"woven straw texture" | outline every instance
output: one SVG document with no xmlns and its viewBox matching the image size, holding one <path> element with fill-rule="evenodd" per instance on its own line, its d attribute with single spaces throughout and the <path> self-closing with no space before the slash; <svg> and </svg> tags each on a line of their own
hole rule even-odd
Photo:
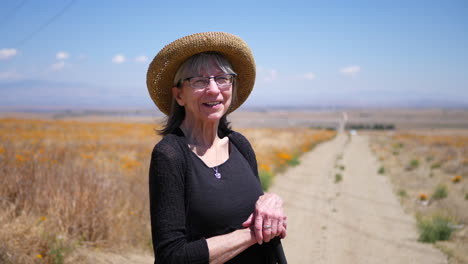
<svg viewBox="0 0 468 264">
<path fill-rule="evenodd" d="M 156 105 L 164 114 L 169 115 L 171 106 L 173 81 L 176 72 L 183 62 L 192 56 L 198 53 L 211 51 L 221 53 L 232 65 L 234 70 L 237 74 L 236 80 L 237 90 L 237 99 L 232 104 L 229 113 L 238 108 L 247 98 L 251 92 L 254 86 L 256 73 L 255 62 L 251 51 L 247 44 L 239 37 L 228 33 L 220 32 L 205 32 L 191 35 L 178 39 L 164 47 L 154 58 L 149 67 L 147 74 L 147 84 L 148 90 L 152 99 Z"/>
</svg>

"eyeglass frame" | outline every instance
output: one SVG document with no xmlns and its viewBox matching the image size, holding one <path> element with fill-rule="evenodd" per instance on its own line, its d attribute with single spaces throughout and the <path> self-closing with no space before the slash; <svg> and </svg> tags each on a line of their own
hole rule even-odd
<svg viewBox="0 0 468 264">
<path fill-rule="evenodd" d="M 213 79 L 218 87 L 219 88 L 228 88 L 228 87 L 233 85 L 236 77 L 237 77 L 237 74 L 233 73 L 231 74 L 225 74 L 214 76 L 205 77 L 203 76 L 195 76 L 186 78 L 181 80 L 179 83 L 178 87 L 181 87 L 185 81 L 189 81 L 190 86 L 193 89 L 200 89 L 198 90 L 204 89 L 209 86 L 211 79 Z M 198 87 L 193 87 L 191 82 L 190 81 L 190 80 L 194 78 L 201 78 L 208 79 L 208 82 L 206 86 L 204 87 L 196 88 Z M 217 81 L 216 79 L 219 77 L 223 77 L 221 76 L 231 76 L 232 78 L 232 82 L 228 84 L 230 85 L 225 87 L 220 87 L 220 85 Z"/>
</svg>

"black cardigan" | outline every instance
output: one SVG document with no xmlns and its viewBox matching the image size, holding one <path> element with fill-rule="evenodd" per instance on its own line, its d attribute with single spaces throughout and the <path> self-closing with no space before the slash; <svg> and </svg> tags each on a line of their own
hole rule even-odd
<svg viewBox="0 0 468 264">
<path fill-rule="evenodd" d="M 189 204 L 187 200 L 188 195 L 179 195 L 182 193 L 187 194 L 189 187 L 185 183 L 186 177 L 189 177 L 192 172 L 189 168 L 193 166 L 190 151 L 183 133 L 180 129 L 176 129 L 173 134 L 166 135 L 153 149 L 149 176 L 151 220 L 153 245 L 155 257 L 155 263 L 209 263 L 209 251 L 205 238 L 190 241 L 190 237 L 189 230 L 186 230 L 186 212 L 179 207 Z M 253 149 L 248 141 L 244 136 L 237 132 L 229 131 L 227 134 L 230 140 L 238 149 L 248 162 L 254 173 L 255 177 L 259 180 L 256 158 Z M 274 241 L 267 244 L 278 244 L 279 238 Z M 269 251 L 272 252 L 271 245 Z"/>
</svg>

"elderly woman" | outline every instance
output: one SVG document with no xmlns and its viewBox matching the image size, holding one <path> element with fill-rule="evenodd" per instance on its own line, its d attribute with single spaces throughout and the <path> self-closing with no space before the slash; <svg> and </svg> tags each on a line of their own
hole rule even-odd
<svg viewBox="0 0 468 264">
<path fill-rule="evenodd" d="M 283 212 L 281 198 L 274 194 L 264 194 L 259 179 L 255 154 L 247 139 L 231 129 L 226 116 L 241 105 L 247 98 L 253 87 L 255 79 L 255 65 L 251 51 L 243 40 L 234 35 L 218 32 L 209 32 L 190 35 L 172 42 L 161 50 L 150 65 L 147 76 L 147 84 L 151 97 L 160 110 L 168 116 L 166 124 L 160 132 L 165 137 L 154 147 L 150 167 L 150 200 L 152 235 L 156 263 L 278 263 L 279 238 L 286 237 L 286 217 Z"/>
</svg>

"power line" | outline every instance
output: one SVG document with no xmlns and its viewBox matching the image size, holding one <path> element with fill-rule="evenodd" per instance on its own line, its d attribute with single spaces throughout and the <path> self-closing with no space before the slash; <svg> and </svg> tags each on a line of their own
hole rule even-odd
<svg viewBox="0 0 468 264">
<path fill-rule="evenodd" d="M 21 46 L 29 40 L 35 35 L 42 31 L 48 26 L 52 23 L 58 18 L 66 12 L 68 8 L 72 6 L 75 2 L 77 0 L 71 0 L 65 7 L 60 10 L 57 14 L 40 26 L 34 31 L 32 32 L 24 38 L 21 41 L 17 42 L 15 47 L 17 47 Z"/>
<path fill-rule="evenodd" d="M 27 1 L 28 0 L 23 0 L 1 20 L 0 21 L 0 30 L 6 23 L 7 25 L 8 20 L 14 16 L 17 12 Z"/>
</svg>

